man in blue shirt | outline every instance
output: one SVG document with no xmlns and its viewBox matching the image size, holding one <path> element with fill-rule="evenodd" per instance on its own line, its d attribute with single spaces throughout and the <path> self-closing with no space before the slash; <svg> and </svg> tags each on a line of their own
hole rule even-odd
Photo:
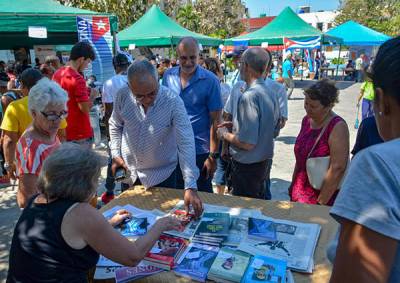
<svg viewBox="0 0 400 283">
<path fill-rule="evenodd" d="M 199 51 L 199 45 L 196 39 L 190 37 L 186 37 L 181 39 L 177 46 L 177 53 L 179 61 L 179 66 L 171 68 L 164 73 L 162 84 L 180 95 L 183 101 L 194 131 L 196 150 L 196 163 L 201 173 L 197 183 L 198 189 L 201 191 L 212 192 L 212 186 L 211 181 L 216 168 L 216 159 L 218 156 L 218 140 L 216 132 L 223 105 L 221 97 L 219 80 L 215 75 L 198 65 Z M 177 188 L 183 188 L 183 180 L 178 167 L 177 174 Z"/>
<path fill-rule="evenodd" d="M 291 58 L 292 58 L 292 55 L 289 53 L 283 63 L 282 68 L 282 77 L 284 81 L 285 86 L 287 90 L 288 99 L 290 99 L 291 96 L 294 88 L 293 73 L 293 66 Z"/>
</svg>

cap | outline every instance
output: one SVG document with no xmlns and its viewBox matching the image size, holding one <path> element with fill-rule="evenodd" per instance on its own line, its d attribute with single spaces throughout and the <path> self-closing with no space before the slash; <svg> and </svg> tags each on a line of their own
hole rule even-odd
<svg viewBox="0 0 400 283">
<path fill-rule="evenodd" d="M 237 45 L 239 46 L 234 46 L 234 47 L 233 51 L 227 54 L 226 57 L 229 58 L 235 57 L 239 57 L 247 50 L 247 46 L 241 45 Z"/>
<path fill-rule="evenodd" d="M 127 55 L 126 55 L 122 53 L 118 53 L 117 55 L 113 57 L 113 65 L 116 66 L 125 66 L 130 64 L 130 60 Z"/>
</svg>

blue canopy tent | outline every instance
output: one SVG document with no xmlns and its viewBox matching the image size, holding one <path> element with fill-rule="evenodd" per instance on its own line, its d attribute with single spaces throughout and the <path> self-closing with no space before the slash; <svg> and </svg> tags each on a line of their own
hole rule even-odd
<svg viewBox="0 0 400 283">
<path fill-rule="evenodd" d="M 362 25 L 354 21 L 349 21 L 340 25 L 329 30 L 326 34 L 332 36 L 339 37 L 343 39 L 343 45 L 350 46 L 378 46 L 386 41 L 391 38 L 391 37 Z"/>
<path fill-rule="evenodd" d="M 379 46 L 389 39 L 392 38 L 384 34 L 362 25 L 354 21 L 348 21 L 340 25 L 329 30 L 326 34 L 333 36 L 342 38 L 344 46 L 372 46 L 374 47 Z M 338 72 L 339 66 L 337 66 L 336 77 L 338 76 Z M 340 57 L 341 45 L 340 44 L 339 53 L 339 59 Z"/>
</svg>

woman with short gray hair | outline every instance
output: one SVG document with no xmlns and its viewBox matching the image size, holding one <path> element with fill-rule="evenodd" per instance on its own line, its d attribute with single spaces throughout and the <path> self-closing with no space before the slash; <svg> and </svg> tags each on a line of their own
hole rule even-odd
<svg viewBox="0 0 400 283">
<path fill-rule="evenodd" d="M 15 228 L 10 252 L 9 267 L 7 282 L 87 282 L 87 272 L 97 264 L 100 254 L 111 260 L 126 266 L 135 266 L 141 261 L 164 231 L 180 228 L 180 220 L 169 216 L 161 218 L 148 231 L 146 235 L 139 238 L 133 243 L 112 228 L 132 216 L 126 210 L 119 210 L 112 218 L 107 221 L 100 212 L 88 203 L 95 195 L 101 168 L 100 156 L 93 151 L 72 143 L 62 145 L 45 160 L 38 181 L 38 188 L 40 193 L 31 199 L 22 213 Z"/>
<path fill-rule="evenodd" d="M 67 114 L 67 94 L 59 85 L 44 77 L 30 90 L 28 98 L 28 108 L 29 112 L 32 117 L 32 124 L 22 135 L 17 144 L 16 156 L 17 158 L 17 172 L 19 176 L 19 184 L 17 196 L 17 200 L 18 204 L 21 208 L 25 207 L 28 201 L 37 191 L 36 182 L 42 166 L 43 162 L 51 152 L 59 146 L 60 142 L 57 136 L 57 132 L 60 127 L 61 120 L 65 118 Z"/>
</svg>

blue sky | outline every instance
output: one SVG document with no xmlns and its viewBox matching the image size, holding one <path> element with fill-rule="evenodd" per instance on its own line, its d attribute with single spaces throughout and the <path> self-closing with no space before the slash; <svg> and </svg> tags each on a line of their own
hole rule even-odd
<svg viewBox="0 0 400 283">
<path fill-rule="evenodd" d="M 286 6 L 290 6 L 296 13 L 299 6 L 311 6 L 311 11 L 326 10 L 334 10 L 338 8 L 339 4 L 339 0 L 242 0 L 249 9 L 250 15 L 252 17 L 257 17 L 261 14 L 266 14 L 271 16 L 275 16 L 279 14 Z"/>
</svg>

